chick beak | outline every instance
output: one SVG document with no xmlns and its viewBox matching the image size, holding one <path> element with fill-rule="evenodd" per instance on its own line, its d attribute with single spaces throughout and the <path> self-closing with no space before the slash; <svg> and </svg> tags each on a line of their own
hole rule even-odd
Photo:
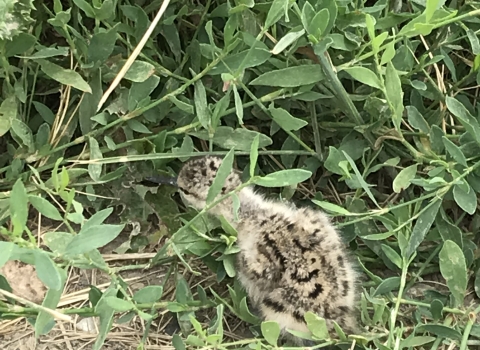
<svg viewBox="0 0 480 350">
<path fill-rule="evenodd" d="M 160 185 L 170 185 L 176 187 L 177 187 L 177 178 L 173 177 L 161 176 L 151 176 L 153 177 L 148 177 L 144 178 L 141 182 L 141 184 L 145 186 L 152 187 Z"/>
</svg>

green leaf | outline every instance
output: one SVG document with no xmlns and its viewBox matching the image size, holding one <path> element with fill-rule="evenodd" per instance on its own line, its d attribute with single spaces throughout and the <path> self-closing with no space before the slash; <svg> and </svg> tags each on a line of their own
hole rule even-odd
<svg viewBox="0 0 480 350">
<path fill-rule="evenodd" d="M 100 147 L 96 139 L 92 137 L 89 138 L 90 152 L 90 160 L 92 161 L 99 160 L 103 159 L 103 155 L 100 149 Z M 93 162 L 89 164 L 88 165 L 88 172 L 91 178 L 97 183 L 100 179 L 102 171 L 102 164 L 101 164 Z"/>
<path fill-rule="evenodd" d="M 10 212 L 11 218 L 14 228 L 14 232 L 17 234 L 21 234 L 23 231 L 27 222 L 28 216 L 28 198 L 26 190 L 23 183 L 19 177 L 15 183 L 12 188 L 9 201 L 10 205 Z"/>
<path fill-rule="evenodd" d="M 28 126 L 28 125 L 22 122 L 22 121 L 18 119 L 15 119 L 11 120 L 11 131 L 20 138 L 24 145 L 28 147 L 28 151 L 32 153 L 35 151 L 35 145 L 32 132 Z"/>
<path fill-rule="evenodd" d="M 343 215 L 350 215 L 353 214 L 344 208 L 335 204 L 329 202 L 314 200 L 311 201 L 327 211 L 340 214 Z"/>
<path fill-rule="evenodd" d="M 172 337 L 172 344 L 175 349 L 176 350 L 186 350 L 185 344 L 184 343 L 182 339 L 178 334 L 174 334 Z"/>
<path fill-rule="evenodd" d="M 301 66 L 295 66 L 267 72 L 259 76 L 250 82 L 250 85 L 262 85 L 274 87 L 297 87 L 316 83 L 324 79 L 324 75 L 319 65 L 303 65 Z"/>
<path fill-rule="evenodd" d="M 261 323 L 261 329 L 263 337 L 267 340 L 267 342 L 273 346 L 277 346 L 277 342 L 280 334 L 280 327 L 278 323 L 274 321 L 265 321 Z"/>
<path fill-rule="evenodd" d="M 48 76 L 54 80 L 64 85 L 71 86 L 77 89 L 85 92 L 92 93 L 91 87 L 89 85 L 81 76 L 80 74 L 70 69 L 65 69 L 62 67 L 43 59 L 38 61 L 41 65 L 41 70 Z"/>
<path fill-rule="evenodd" d="M 467 161 L 461 149 L 451 141 L 445 136 L 443 136 L 442 139 L 444 145 L 447 151 L 452 157 L 456 162 L 466 167 L 467 165 Z"/>
<path fill-rule="evenodd" d="M 101 225 L 106 219 L 106 218 L 110 216 L 113 211 L 112 207 L 98 211 L 88 219 L 84 224 L 82 228 L 82 232 L 88 229 L 89 227 Z"/>
<path fill-rule="evenodd" d="M 64 286 L 67 276 L 65 270 L 61 269 L 57 271 L 60 273 L 61 282 L 61 286 L 57 290 L 53 289 L 48 289 L 45 297 L 42 303 L 42 306 L 54 310 L 57 308 L 58 304 L 63 293 Z M 36 337 L 47 334 L 53 327 L 55 323 L 54 322 L 53 316 L 45 311 L 40 311 L 35 321 L 35 335 Z"/>
<path fill-rule="evenodd" d="M 400 285 L 401 280 L 400 277 L 389 277 L 382 281 L 374 292 L 372 296 L 384 295 L 394 290 L 398 290 Z"/>
<path fill-rule="evenodd" d="M 445 101 L 446 99 L 446 104 L 449 111 L 456 117 L 457 117 L 465 129 L 476 141 L 476 142 L 480 144 L 480 127 L 479 123 L 470 113 L 463 104 L 453 97 L 446 96 Z"/>
<path fill-rule="evenodd" d="M 416 129 L 426 134 L 430 133 L 430 127 L 425 119 L 421 113 L 420 115 L 420 113 L 415 106 L 406 106 L 407 113 L 408 117 L 408 121 L 411 126 Z"/>
<path fill-rule="evenodd" d="M 369 188 L 369 186 L 363 178 L 358 169 L 355 163 L 351 157 L 345 151 L 341 151 L 354 171 L 357 177 L 357 179 L 360 184 L 369 197 L 372 201 L 377 207 L 379 206 L 375 198 Z"/>
<path fill-rule="evenodd" d="M 442 249 L 439 254 L 440 266 L 440 270 L 442 275 L 445 279 L 450 290 L 456 302 L 456 307 L 463 305 L 463 301 L 465 296 L 465 292 L 467 287 L 467 269 L 464 255 L 462 250 L 454 241 L 447 240 L 444 244 Z"/>
<path fill-rule="evenodd" d="M 426 3 L 425 13 L 425 17 L 426 23 L 430 23 L 431 19 L 432 19 L 433 15 L 437 9 L 445 3 L 445 1 L 443 0 L 427 0 Z"/>
<path fill-rule="evenodd" d="M 206 91 L 204 85 L 200 79 L 195 82 L 194 96 L 195 110 L 198 118 L 201 124 L 204 128 L 208 130 L 210 125 L 211 119 L 211 114 L 208 108 L 207 103 Z"/>
<path fill-rule="evenodd" d="M 39 196 L 29 195 L 28 198 L 30 202 L 35 208 L 40 213 L 46 217 L 55 220 L 59 221 L 64 220 L 55 206 L 45 199 Z"/>
<path fill-rule="evenodd" d="M 380 46 L 381 46 L 388 36 L 388 33 L 386 32 L 382 32 L 372 40 L 372 46 L 374 49 L 375 50 L 379 51 Z"/>
<path fill-rule="evenodd" d="M 375 31 L 375 25 L 376 21 L 374 17 L 367 13 L 365 16 L 365 22 L 367 29 L 368 34 L 370 38 L 373 51 L 374 54 L 377 54 L 379 50 L 379 45 L 380 47 L 381 43 L 377 43 L 374 39 L 376 38 Z"/>
<path fill-rule="evenodd" d="M 241 98 L 238 92 L 237 86 L 235 85 L 233 85 L 234 100 L 237 117 L 240 125 L 243 125 L 243 106 Z"/>
<path fill-rule="evenodd" d="M 63 286 L 61 277 L 57 267 L 53 261 L 48 254 L 42 251 L 35 251 L 35 266 L 38 277 L 48 288 L 59 291 Z"/>
<path fill-rule="evenodd" d="M 226 58 L 217 65 L 210 70 L 209 75 L 216 75 L 225 73 L 236 72 L 240 68 L 246 69 L 258 66 L 264 63 L 271 57 L 271 53 L 269 51 L 262 48 L 255 48 L 251 49 L 248 49 L 239 53 L 231 55 Z M 248 60 L 244 59 L 248 56 Z"/>
<path fill-rule="evenodd" d="M 307 1 L 306 0 L 302 9 L 301 20 L 304 27 L 307 31 L 310 24 L 313 20 L 313 19 L 316 14 L 314 9 L 312 5 Z"/>
<path fill-rule="evenodd" d="M 222 192 L 222 189 L 225 185 L 225 181 L 232 171 L 233 164 L 234 158 L 234 149 L 232 148 L 227 154 L 223 160 L 219 168 L 211 186 L 210 187 L 207 196 L 206 203 L 209 204 Z"/>
<path fill-rule="evenodd" d="M 253 141 L 258 134 L 259 136 L 259 148 L 268 146 L 272 144 L 272 140 L 267 136 L 254 131 L 241 128 L 233 130 L 233 128 L 224 126 L 219 126 L 216 131 L 213 139 L 213 143 L 225 149 L 235 148 L 236 150 L 249 152 Z M 208 140 L 209 138 L 206 130 L 202 130 L 197 132 L 192 132 L 189 134 L 204 140 Z"/>
<path fill-rule="evenodd" d="M 324 8 L 317 13 L 316 14 L 312 20 L 308 25 L 307 32 L 312 35 L 318 40 L 319 39 L 326 34 L 325 31 L 329 24 L 329 13 L 328 9 Z"/>
<path fill-rule="evenodd" d="M 380 65 L 383 66 L 388 63 L 392 61 L 396 54 L 395 46 L 395 42 L 393 39 L 392 41 L 388 43 L 381 57 Z"/>
<path fill-rule="evenodd" d="M 395 264 L 398 268 L 402 269 L 403 264 L 401 258 L 395 250 L 389 246 L 385 244 L 381 244 L 381 246 L 382 250 L 391 262 Z"/>
<path fill-rule="evenodd" d="M 100 350 L 104 343 L 109 331 L 111 328 L 113 323 L 114 309 L 108 305 L 106 300 L 108 297 L 112 297 L 116 294 L 116 290 L 112 289 L 107 289 L 98 303 L 95 308 L 95 311 L 99 314 L 100 322 L 99 330 L 97 338 L 95 342 L 92 350 Z"/>
<path fill-rule="evenodd" d="M 0 268 L 4 266 L 7 261 L 9 261 L 11 255 L 13 251 L 16 247 L 14 243 L 0 241 L 0 253 L 1 251 L 0 258 Z"/>
<path fill-rule="evenodd" d="M 93 8 L 87 1 L 83 0 L 73 0 L 73 1 L 77 7 L 78 7 L 85 13 L 87 17 L 92 18 L 92 19 L 95 18 L 95 13 Z"/>
<path fill-rule="evenodd" d="M 281 18 L 283 14 L 287 13 L 289 7 L 291 6 L 289 0 L 274 0 L 268 12 L 265 22 L 264 27 L 266 31 L 268 29 L 277 22 Z"/>
<path fill-rule="evenodd" d="M 296 31 L 292 31 L 288 33 L 283 37 L 279 40 L 272 50 L 271 52 L 274 56 L 284 51 L 288 46 L 293 44 L 294 43 L 305 34 L 305 30 L 303 28 L 302 30 Z"/>
<path fill-rule="evenodd" d="M 386 93 L 386 98 L 393 108 L 393 121 L 398 131 L 400 128 L 400 126 L 403 115 L 403 111 L 404 107 L 403 104 L 403 93 L 400 79 L 396 70 L 391 62 L 388 62 L 386 69 L 385 83 Z"/>
<path fill-rule="evenodd" d="M 309 311 L 304 314 L 304 318 L 307 324 L 307 327 L 312 333 L 316 338 L 321 340 L 326 339 L 329 337 L 328 331 L 325 319 Z"/>
<path fill-rule="evenodd" d="M 184 101 L 180 100 L 175 96 L 173 96 L 173 95 L 169 97 L 169 100 L 178 108 L 182 111 L 188 114 L 194 114 L 194 107 L 190 104 Z M 217 103 L 217 104 L 221 103 L 225 96 Z M 155 76 L 150 77 L 156 77 L 159 81 L 160 79 Z M 130 94 L 134 91 L 130 90 Z"/>
<path fill-rule="evenodd" d="M 416 174 L 417 170 L 417 164 L 415 164 L 401 170 L 395 178 L 393 182 L 393 189 L 395 193 L 399 193 L 402 191 L 407 189 L 410 185 Z"/>
<path fill-rule="evenodd" d="M 41 49 L 40 50 L 36 52 L 31 56 L 20 56 L 23 58 L 34 59 L 49 58 L 59 56 L 67 56 L 69 53 L 69 48 L 67 47 L 49 47 Z"/>
<path fill-rule="evenodd" d="M 6 58 L 19 55 L 31 49 L 35 44 L 37 40 L 35 36 L 27 33 L 21 33 L 15 37 L 12 41 L 6 41 L 4 50 Z"/>
<path fill-rule="evenodd" d="M 103 246 L 109 243 L 119 235 L 123 229 L 125 225 L 110 225 L 105 224 L 101 225 L 93 225 L 86 228 L 82 228 L 79 234 L 74 237 L 67 247 L 65 254 L 73 255 L 76 254 L 82 254 L 98 248 Z"/>
<path fill-rule="evenodd" d="M 88 46 L 88 52 L 87 56 L 89 61 L 94 63 L 97 62 L 103 63 L 109 58 L 112 53 L 114 49 L 117 37 L 117 31 L 115 27 L 103 32 L 95 33 L 92 37 Z"/>
<path fill-rule="evenodd" d="M 289 112 L 282 108 L 274 108 L 272 103 L 269 107 L 269 110 L 274 120 L 283 130 L 288 131 L 293 131 L 291 130 L 297 131 L 304 127 L 304 126 L 308 125 L 308 122 L 298 118 L 293 117 Z"/>
<path fill-rule="evenodd" d="M 462 340 L 462 336 L 461 333 L 454 329 L 450 327 L 442 325 L 428 324 L 423 324 L 416 328 L 417 333 L 420 332 L 428 332 L 437 335 L 438 337 L 450 339 L 460 341 Z"/>
<path fill-rule="evenodd" d="M 400 348 L 405 348 L 418 347 L 429 343 L 432 342 L 437 339 L 436 337 L 426 336 L 415 336 L 411 335 L 400 343 Z"/>
<path fill-rule="evenodd" d="M 295 185 L 304 181 L 311 177 L 312 173 L 310 171 L 301 169 L 288 169 L 286 170 L 281 170 L 277 172 L 269 174 L 256 180 L 255 184 L 265 187 L 282 187 L 286 186 Z"/>
<path fill-rule="evenodd" d="M 379 79 L 375 73 L 371 70 L 367 68 L 358 66 L 359 67 L 348 67 L 343 70 L 348 73 L 352 78 L 362 83 L 380 90 L 382 89 L 382 85 Z"/>
<path fill-rule="evenodd" d="M 125 312 L 133 309 L 134 308 L 134 304 L 130 301 L 121 299 L 113 296 L 110 296 L 105 298 L 106 303 L 113 309 L 120 312 Z"/>
<path fill-rule="evenodd" d="M 94 308 L 96 306 L 100 300 L 103 294 L 101 290 L 95 286 L 91 285 L 90 288 L 88 295 L 89 296 L 88 299 Z"/>
<path fill-rule="evenodd" d="M 431 303 L 430 307 L 430 311 L 434 319 L 434 320 L 438 320 L 442 318 L 443 316 L 443 310 L 444 304 L 438 299 L 434 299 Z"/>
<path fill-rule="evenodd" d="M 147 286 L 141 289 L 134 294 L 132 299 L 138 303 L 153 303 L 159 301 L 162 296 L 163 292 L 163 288 L 162 286 L 150 285 L 152 286 Z"/>
<path fill-rule="evenodd" d="M 138 60 L 135 60 L 131 66 L 128 70 L 124 77 L 124 79 L 139 83 L 146 81 L 149 78 L 155 73 L 155 66 L 150 63 Z M 122 66 L 125 62 L 125 60 L 121 60 Z"/>
<path fill-rule="evenodd" d="M 253 177 L 255 173 L 255 168 L 257 163 L 258 157 L 258 155 L 259 135 L 256 135 L 252 143 L 250 151 L 250 166 L 249 173 L 250 177 Z"/>
<path fill-rule="evenodd" d="M 479 55 L 480 53 L 480 43 L 478 38 L 474 31 L 472 29 L 468 28 L 469 29 L 466 29 L 467 36 L 470 42 L 471 47 L 473 55 Z"/>
<path fill-rule="evenodd" d="M 8 97 L 1 103 L 0 108 L 0 137 L 6 134 L 11 128 L 12 120 L 15 120 L 17 117 L 18 109 L 15 96 L 13 95 Z"/>
<path fill-rule="evenodd" d="M 434 221 L 437 214 L 442 203 L 441 199 L 435 198 L 432 203 L 429 203 L 429 205 L 419 216 L 412 231 L 410 238 L 404 258 L 409 259 L 414 253 L 419 246 L 423 241 L 427 232 L 428 232 Z"/>
<path fill-rule="evenodd" d="M 468 192 L 465 191 L 462 186 L 458 185 L 459 184 L 455 185 L 453 190 L 453 194 L 455 201 L 459 206 L 461 208 L 469 214 L 472 215 L 475 213 L 477 206 L 477 196 L 475 192 L 469 184 L 467 183 L 468 188 Z"/>
<path fill-rule="evenodd" d="M 461 247 L 463 247 L 462 230 L 458 226 L 453 224 L 446 218 L 442 217 L 442 215 L 438 215 L 435 222 L 439 232 L 443 241 L 452 240 Z"/>
</svg>

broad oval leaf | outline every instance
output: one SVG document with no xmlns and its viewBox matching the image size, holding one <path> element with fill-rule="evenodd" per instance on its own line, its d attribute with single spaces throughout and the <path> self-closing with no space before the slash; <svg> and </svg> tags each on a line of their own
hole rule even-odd
<svg viewBox="0 0 480 350">
<path fill-rule="evenodd" d="M 151 286 L 147 286 L 143 288 L 136 292 L 133 296 L 133 300 L 139 303 L 153 303 L 158 301 L 162 297 L 163 291 L 163 286 L 152 285 Z"/>
<path fill-rule="evenodd" d="M 467 165 L 467 161 L 465 156 L 460 148 L 447 138 L 447 137 L 443 136 L 442 139 L 444 145 L 447 151 L 452 157 L 456 162 L 466 167 Z"/>
<path fill-rule="evenodd" d="M 89 85 L 81 76 L 80 74 L 70 69 L 65 69 L 62 67 L 43 59 L 39 61 L 41 65 L 41 69 L 46 75 L 60 83 L 64 85 L 71 86 L 77 89 L 85 92 L 92 93 L 91 87 Z"/>
<path fill-rule="evenodd" d="M 304 126 L 308 125 L 308 122 L 298 118 L 293 117 L 289 112 L 282 108 L 274 108 L 273 104 L 269 109 L 274 121 L 283 129 L 286 131 L 297 131 L 304 127 Z"/>
<path fill-rule="evenodd" d="M 101 164 L 94 162 L 103 159 L 103 155 L 100 149 L 98 142 L 95 138 L 91 137 L 89 138 L 90 152 L 90 159 L 93 163 L 88 164 L 88 171 L 91 178 L 96 182 L 100 180 L 100 178 L 102 171 L 102 164 Z"/>
<path fill-rule="evenodd" d="M 465 296 L 465 292 L 467 287 L 467 271 L 465 259 L 462 249 L 454 242 L 450 240 L 446 240 L 439 254 L 440 270 L 442 275 L 446 281 L 450 291 L 454 297 L 457 305 L 463 305 L 463 301 Z"/>
<path fill-rule="evenodd" d="M 415 164 L 401 170 L 395 178 L 393 182 L 393 188 L 394 192 L 399 193 L 409 187 L 411 183 L 411 180 L 415 177 L 417 170 L 417 164 Z"/>
<path fill-rule="evenodd" d="M 78 235 L 74 237 L 67 247 L 65 253 L 70 255 L 77 254 L 82 254 L 98 248 L 103 246 L 109 243 L 119 235 L 123 229 L 125 225 L 112 225 L 105 224 L 101 225 L 92 225 L 85 229 L 82 229 Z"/>
<path fill-rule="evenodd" d="M 360 67 L 348 67 L 343 70 L 348 73 L 352 78 L 362 83 L 375 88 L 378 89 L 382 89 L 381 83 L 379 79 L 375 73 L 371 70 L 367 68 L 358 66 Z"/>
<path fill-rule="evenodd" d="M 10 129 L 13 120 L 17 119 L 18 108 L 15 96 L 13 95 L 3 100 L 0 106 L 0 137 L 7 133 Z"/>
<path fill-rule="evenodd" d="M 261 323 L 261 328 L 262 334 L 269 344 L 276 347 L 277 346 L 277 342 L 280 334 L 280 327 L 278 323 L 274 321 L 265 321 Z"/>
<path fill-rule="evenodd" d="M 57 291 L 62 288 L 62 279 L 59 272 L 57 267 L 53 261 L 48 255 L 48 254 L 42 251 L 35 251 L 35 266 L 37 274 L 40 280 L 49 288 Z"/>
<path fill-rule="evenodd" d="M 61 221 L 62 217 L 59 212 L 55 206 L 45 199 L 39 196 L 30 195 L 29 197 L 29 201 L 35 208 L 40 213 L 46 217 L 55 220 Z"/>
<path fill-rule="evenodd" d="M 323 339 L 327 339 L 329 335 L 328 332 L 325 319 L 309 311 L 304 314 L 304 318 L 307 324 L 307 327 L 312 333 L 316 338 L 323 340 Z"/>
<path fill-rule="evenodd" d="M 475 192 L 470 185 L 467 184 L 469 190 L 467 193 L 459 184 L 455 185 L 453 190 L 453 194 L 455 201 L 459 206 L 461 208 L 469 214 L 472 215 L 475 213 L 477 206 L 477 196 Z"/>
</svg>

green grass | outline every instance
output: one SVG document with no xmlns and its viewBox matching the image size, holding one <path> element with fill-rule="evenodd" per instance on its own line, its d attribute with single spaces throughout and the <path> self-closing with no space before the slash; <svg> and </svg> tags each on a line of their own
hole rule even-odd
<svg viewBox="0 0 480 350">
<path fill-rule="evenodd" d="M 235 166 L 244 172 L 245 183 L 258 183 L 269 196 L 325 209 L 336 223 L 357 258 L 364 278 L 360 305 L 362 335 L 325 335 L 321 317 L 307 316 L 320 348 L 338 342 L 341 349 L 443 349 L 456 347 L 462 350 L 480 348 L 480 328 L 476 322 L 480 307 L 480 215 L 477 209 L 480 190 L 480 116 L 477 99 L 480 82 L 480 2 L 431 0 L 385 1 L 313 0 L 309 1 L 172 1 L 125 76 L 109 95 L 105 93 L 157 14 L 162 2 L 84 0 L 41 2 L 4 0 L 6 12 L 0 13 L 0 217 L 1 223 L 0 266 L 13 259 L 33 265 L 48 291 L 42 305 L 22 302 L 0 274 L 0 294 L 10 296 L 0 303 L 0 320 L 28 317 L 38 337 L 47 335 L 54 325 L 55 310 L 66 285 L 68 273 L 94 269 L 109 276 L 109 286 L 102 291 L 92 286 L 85 306 L 74 305 L 56 310 L 66 315 L 99 316 L 100 326 L 94 349 L 101 348 L 116 316 L 126 321 L 142 319 L 146 326 L 135 347 L 145 347 L 158 314 L 167 310 L 177 318 L 181 329 L 171 338 L 175 349 L 275 348 L 279 326 L 268 321 L 262 324 L 247 308 L 245 294 L 234 280 L 235 232 L 228 224 L 184 208 L 172 188 L 149 189 L 138 184 L 144 177 L 161 173 L 175 175 L 185 160 L 197 154 L 235 154 Z M 132 293 L 122 273 L 156 265 L 166 273 L 163 281 Z M 157 252 L 152 259 L 137 265 L 124 259 L 120 265 L 105 261 L 102 247 L 117 240 L 123 242 L 116 253 Z M 241 321 L 258 334 L 258 338 L 227 335 L 225 328 Z M 432 275 L 442 276 L 441 282 L 428 282 Z M 427 284 L 427 290 L 419 294 L 412 292 Z"/>
</svg>

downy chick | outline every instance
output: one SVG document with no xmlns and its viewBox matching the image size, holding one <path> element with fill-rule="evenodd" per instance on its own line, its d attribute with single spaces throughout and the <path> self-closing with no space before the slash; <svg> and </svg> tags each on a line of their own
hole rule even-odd
<svg viewBox="0 0 480 350">
<path fill-rule="evenodd" d="M 233 217 L 233 200 L 229 197 L 211 209 L 208 213 L 218 216 L 223 215 L 236 229 L 238 233 L 237 241 L 240 251 L 237 256 L 237 271 L 239 279 L 264 320 L 270 320 L 278 322 L 284 334 L 286 329 L 308 332 L 303 316 L 308 310 L 325 318 L 329 330 L 333 330 L 333 319 L 348 333 L 353 333 L 356 329 L 355 305 L 357 298 L 357 276 L 350 258 L 338 233 L 325 214 L 320 211 L 306 208 L 299 209 L 281 202 L 268 200 L 254 191 L 252 187 L 245 187 L 237 193 L 240 203 L 237 222 Z M 208 156 L 187 161 L 179 173 L 177 183 L 181 197 L 185 203 L 199 210 L 205 208 L 207 195 L 222 161 L 219 157 Z M 227 178 L 219 196 L 229 193 L 242 184 L 239 173 L 233 170 Z"/>
</svg>

